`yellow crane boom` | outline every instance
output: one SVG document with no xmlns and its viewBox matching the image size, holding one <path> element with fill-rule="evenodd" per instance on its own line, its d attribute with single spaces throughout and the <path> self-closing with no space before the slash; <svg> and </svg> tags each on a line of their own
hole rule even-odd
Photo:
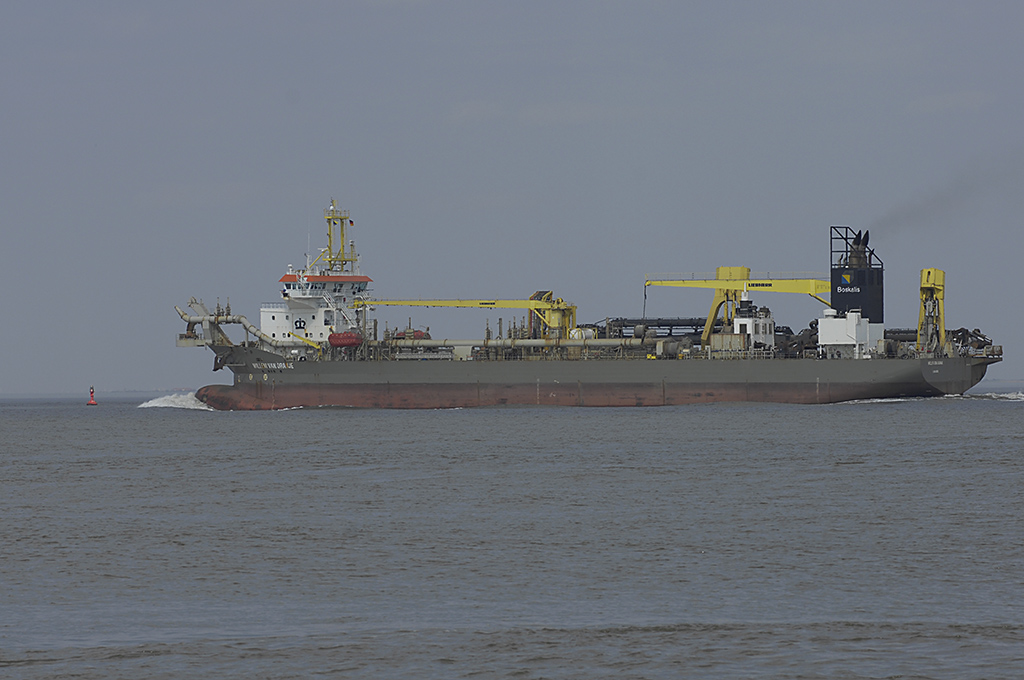
<svg viewBox="0 0 1024 680">
<path fill-rule="evenodd" d="M 552 291 L 538 291 L 528 299 L 426 299 L 404 300 L 374 300 L 356 301 L 355 306 L 373 306 L 377 305 L 392 306 L 476 308 L 481 309 L 493 308 L 528 309 L 541 321 L 544 329 L 543 336 L 567 338 L 570 330 L 576 327 L 576 306 L 566 302 L 560 298 L 554 298 Z"/>
</svg>

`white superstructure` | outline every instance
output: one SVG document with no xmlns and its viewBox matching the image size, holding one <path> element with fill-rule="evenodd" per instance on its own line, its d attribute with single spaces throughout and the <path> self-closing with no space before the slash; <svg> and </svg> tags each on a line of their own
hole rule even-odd
<svg viewBox="0 0 1024 680">
<path fill-rule="evenodd" d="M 368 285 L 373 281 L 359 271 L 358 259 L 353 240 L 349 242 L 346 250 L 345 229 L 353 224 L 348 212 L 338 209 L 333 198 L 329 208 L 325 210 L 325 218 L 328 224 L 328 247 L 322 250 L 317 258 L 303 268 L 295 269 L 291 264 L 279 281 L 281 285 L 281 302 L 262 303 L 260 311 L 260 328 L 265 335 L 276 341 L 297 339 L 308 343 L 324 344 L 332 333 L 359 332 L 365 308 L 357 308 L 355 301 L 367 299 Z"/>
<path fill-rule="evenodd" d="M 872 323 L 867 319 L 862 317 L 860 311 L 847 311 L 844 316 L 839 316 L 835 309 L 824 309 L 823 317 L 818 320 L 818 347 L 830 357 L 837 356 L 848 358 L 869 358 L 872 354 L 879 353 L 884 357 L 884 323 Z"/>
</svg>

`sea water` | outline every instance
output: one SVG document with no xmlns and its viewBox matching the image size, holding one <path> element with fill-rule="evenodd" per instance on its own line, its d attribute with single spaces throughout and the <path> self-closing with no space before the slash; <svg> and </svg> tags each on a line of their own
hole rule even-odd
<svg viewBox="0 0 1024 680">
<path fill-rule="evenodd" d="M 1024 673 L 1024 394 L 1011 391 L 963 397 L 856 402 L 830 405 L 722 404 L 636 409 L 508 408 L 421 411 L 328 409 L 228 413 L 211 411 L 188 394 L 112 399 L 0 401 L 0 676 L 18 678 L 305 678 L 310 677 L 465 678 L 1017 678 Z"/>
</svg>

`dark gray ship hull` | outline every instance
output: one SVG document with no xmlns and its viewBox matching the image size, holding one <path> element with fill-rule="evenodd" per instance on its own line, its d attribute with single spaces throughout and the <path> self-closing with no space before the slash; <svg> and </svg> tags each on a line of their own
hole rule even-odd
<svg viewBox="0 0 1024 680">
<path fill-rule="evenodd" d="M 224 364 L 235 373 L 234 384 L 202 387 L 196 396 L 213 408 L 228 410 L 274 409 L 319 406 L 339 406 L 369 408 L 452 408 L 503 405 L 604 406 L 655 406 L 726 401 L 801 403 L 827 403 L 860 399 L 935 396 L 964 393 L 984 377 L 987 366 L 1000 358 L 975 356 L 925 359 L 715 359 L 651 360 L 647 359 L 471 361 L 421 360 L 371 361 L 289 361 L 268 352 L 234 346 Z"/>
</svg>

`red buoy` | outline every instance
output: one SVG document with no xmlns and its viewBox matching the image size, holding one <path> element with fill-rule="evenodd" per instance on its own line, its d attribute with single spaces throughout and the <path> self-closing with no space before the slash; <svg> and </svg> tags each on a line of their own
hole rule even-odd
<svg viewBox="0 0 1024 680">
<path fill-rule="evenodd" d="M 88 402 L 87 401 L 87 405 L 93 406 L 98 405 L 94 398 L 94 389 L 92 385 L 90 388 L 90 398 Z"/>
</svg>

